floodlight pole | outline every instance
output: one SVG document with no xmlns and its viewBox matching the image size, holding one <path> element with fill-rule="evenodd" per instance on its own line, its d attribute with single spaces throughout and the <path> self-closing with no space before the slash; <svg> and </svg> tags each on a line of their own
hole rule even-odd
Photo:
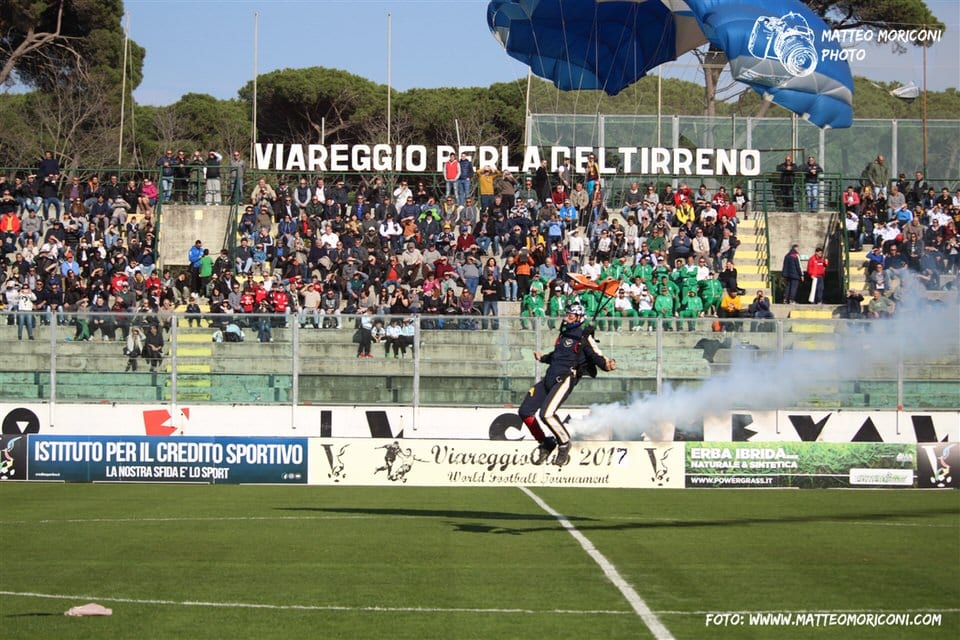
<svg viewBox="0 0 960 640">
<path fill-rule="evenodd" d="M 658 66 L 657 87 L 657 147 L 662 147 L 661 139 L 662 135 L 662 65 Z"/>
<path fill-rule="evenodd" d="M 257 89 L 258 67 L 258 23 L 259 13 L 254 11 L 253 57 L 252 108 L 252 120 L 251 143 L 250 154 L 251 162 L 255 155 L 255 148 L 257 136 Z"/>
<path fill-rule="evenodd" d="M 122 71 L 121 105 L 118 152 L 118 174 L 122 165 L 123 141 L 125 113 L 125 106 L 127 71 L 127 63 L 129 44 L 130 17 L 128 12 L 127 16 L 124 40 Z"/>
<path fill-rule="evenodd" d="M 923 86 L 922 109 L 922 164 L 924 177 L 927 175 L 928 131 L 927 130 L 927 45 L 924 41 L 922 44 L 922 78 Z M 923 26 L 924 30 L 926 30 L 926 25 Z"/>
<path fill-rule="evenodd" d="M 392 14 L 387 13 L 387 35 L 386 39 L 387 57 L 387 138 L 386 143 L 391 145 L 391 130 L 392 120 L 391 95 L 392 91 L 391 84 L 391 66 L 392 62 L 391 58 L 392 38 Z"/>
</svg>

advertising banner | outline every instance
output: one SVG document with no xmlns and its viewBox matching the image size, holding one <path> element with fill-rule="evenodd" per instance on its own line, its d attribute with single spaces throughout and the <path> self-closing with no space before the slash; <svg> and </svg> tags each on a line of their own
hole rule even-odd
<svg viewBox="0 0 960 640">
<path fill-rule="evenodd" d="M 956 442 L 948 443 L 925 444 L 917 446 L 917 464 L 918 488 L 960 488 L 960 479 L 957 475 L 960 468 L 960 446 Z"/>
<path fill-rule="evenodd" d="M 60 436 L 30 435 L 27 439 L 27 479 L 78 482 L 160 482 L 305 484 L 307 477 L 307 439 L 269 438 L 204 438 L 192 437 L 162 438 L 158 437 Z"/>
<path fill-rule="evenodd" d="M 322 485 L 499 486 L 560 486 L 648 488 L 683 488 L 683 445 L 679 443 L 609 442 L 575 442 L 565 463 L 559 465 L 555 453 L 541 464 L 534 464 L 536 442 L 440 440 L 383 440 L 353 438 L 349 439 L 311 439 L 309 483 Z"/>
<path fill-rule="evenodd" d="M 27 480 L 27 435 L 2 435 L 0 439 L 0 480 Z"/>
<path fill-rule="evenodd" d="M 834 443 L 812 442 L 746 443 L 712 442 L 695 443 L 686 443 L 686 487 L 790 487 L 813 488 L 848 487 L 913 487 L 917 446 L 903 443 Z"/>
</svg>

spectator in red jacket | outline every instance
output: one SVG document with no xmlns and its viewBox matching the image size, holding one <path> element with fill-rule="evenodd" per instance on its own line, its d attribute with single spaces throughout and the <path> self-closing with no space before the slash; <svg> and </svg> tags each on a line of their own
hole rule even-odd
<svg viewBox="0 0 960 640">
<path fill-rule="evenodd" d="M 808 259 L 807 268 L 807 274 L 811 281 L 811 287 L 810 294 L 808 299 L 810 303 L 819 304 L 823 303 L 824 280 L 828 264 L 828 260 L 823 256 L 823 247 L 817 247 L 814 254 Z"/>
</svg>

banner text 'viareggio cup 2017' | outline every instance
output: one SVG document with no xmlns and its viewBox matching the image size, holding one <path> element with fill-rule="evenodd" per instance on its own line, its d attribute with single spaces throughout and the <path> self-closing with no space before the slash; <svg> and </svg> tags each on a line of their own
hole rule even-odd
<svg viewBox="0 0 960 640">
<path fill-rule="evenodd" d="M 541 464 L 534 464 L 535 441 L 414 440 L 338 439 L 310 439 L 310 484 L 446 486 L 569 486 L 587 487 L 683 488 L 683 443 L 605 442 L 574 442 L 568 461 L 558 464 L 556 452 Z"/>
<path fill-rule="evenodd" d="M 813 488 L 848 487 L 914 487 L 916 445 L 900 443 L 857 443 L 779 442 L 770 443 L 688 442 L 686 446 L 686 487 L 790 487 Z"/>
<path fill-rule="evenodd" d="M 305 484 L 307 479 L 308 453 L 307 439 L 303 438 L 160 437 L 134 436 L 47 436 L 31 435 L 26 438 L 26 479 L 77 482 L 172 482 Z"/>
</svg>

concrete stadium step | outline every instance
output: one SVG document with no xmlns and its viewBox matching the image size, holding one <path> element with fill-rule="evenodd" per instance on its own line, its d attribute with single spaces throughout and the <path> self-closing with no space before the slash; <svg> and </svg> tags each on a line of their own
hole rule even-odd
<svg viewBox="0 0 960 640">
<path fill-rule="evenodd" d="M 162 388 L 158 385 L 150 388 L 144 386 L 111 388 L 109 392 L 110 401 L 150 402 L 162 399 Z M 99 385 L 66 385 L 57 383 L 56 396 L 59 401 L 69 400 L 92 401 L 101 402 L 104 397 L 104 391 Z M 41 386 L 41 393 L 48 398 L 50 394 L 49 386 Z"/>
<path fill-rule="evenodd" d="M 796 308 L 790 311 L 789 318 L 792 320 L 830 320 L 833 318 L 833 309 L 813 308 L 802 309 Z M 836 330 L 834 323 L 798 322 L 791 322 L 789 325 L 789 331 L 793 333 L 805 333 L 809 334 L 818 333 L 832 333 Z"/>
<path fill-rule="evenodd" d="M 863 265 L 867 262 L 867 251 L 861 251 L 859 252 L 850 252 L 849 257 L 849 270 L 847 275 L 850 288 L 864 292 L 868 291 L 867 272 Z"/>
<path fill-rule="evenodd" d="M 141 361 L 138 365 L 138 371 L 122 372 L 58 372 L 56 379 L 58 387 L 62 385 L 77 386 L 108 387 L 112 389 L 119 387 L 152 387 L 155 383 L 154 377 L 149 371 L 145 362 Z M 126 359 L 124 359 L 124 369 L 126 365 Z"/>
<path fill-rule="evenodd" d="M 2 371 L 0 374 L 0 387 L 7 388 L 24 385 L 38 384 L 49 381 L 49 374 L 36 371 Z"/>
<path fill-rule="evenodd" d="M 0 398 L 7 400 L 41 400 L 45 399 L 45 391 L 49 389 L 48 385 L 37 383 L 22 383 L 14 385 L 4 385 L 0 386 Z"/>
</svg>

